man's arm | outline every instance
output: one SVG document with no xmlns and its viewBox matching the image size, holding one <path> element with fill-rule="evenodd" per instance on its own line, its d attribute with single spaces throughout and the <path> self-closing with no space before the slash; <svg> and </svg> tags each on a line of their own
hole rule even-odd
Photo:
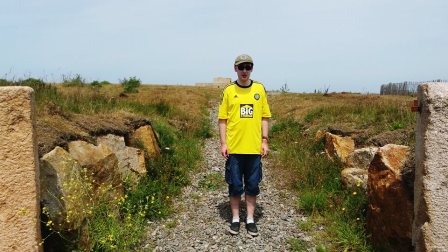
<svg viewBox="0 0 448 252">
<path fill-rule="evenodd" d="M 226 136 L 227 120 L 225 119 L 219 119 L 218 123 L 219 129 L 220 138 L 221 148 L 221 153 L 223 157 L 228 158 L 229 154 L 228 155 L 228 150 L 226 142 Z"/>
<path fill-rule="evenodd" d="M 262 118 L 262 144 L 261 153 L 262 157 L 264 157 L 268 154 L 269 150 L 269 144 L 268 146 L 269 138 L 268 140 L 269 126 L 269 118 Z"/>
</svg>

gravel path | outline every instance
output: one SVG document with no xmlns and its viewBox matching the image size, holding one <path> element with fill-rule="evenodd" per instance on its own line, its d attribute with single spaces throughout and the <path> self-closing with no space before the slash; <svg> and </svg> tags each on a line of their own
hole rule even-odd
<svg viewBox="0 0 448 252">
<path fill-rule="evenodd" d="M 296 200 L 294 194 L 284 190 L 277 190 L 271 181 L 274 175 L 270 170 L 269 160 L 263 160 L 263 180 L 261 186 L 261 192 L 257 200 L 257 206 L 255 214 L 255 220 L 259 229 L 259 236 L 253 237 L 247 234 L 244 223 L 241 226 L 240 233 L 234 236 L 228 233 L 231 217 L 226 184 L 214 190 L 200 186 L 200 182 L 212 175 L 223 179 L 225 159 L 221 157 L 217 127 L 217 107 L 215 103 L 210 113 L 210 118 L 215 129 L 214 137 L 206 140 L 203 148 L 205 160 L 202 168 L 197 174 L 193 175 L 191 185 L 184 188 L 183 193 L 178 197 L 174 207 L 176 215 L 171 218 L 150 224 L 149 231 L 145 248 L 151 248 L 155 251 L 286 251 L 290 250 L 288 242 L 292 237 L 308 241 L 312 239 L 297 228 L 297 220 L 304 218 L 294 207 Z M 245 203 L 242 201 L 240 215 L 241 222 L 245 221 Z"/>
</svg>

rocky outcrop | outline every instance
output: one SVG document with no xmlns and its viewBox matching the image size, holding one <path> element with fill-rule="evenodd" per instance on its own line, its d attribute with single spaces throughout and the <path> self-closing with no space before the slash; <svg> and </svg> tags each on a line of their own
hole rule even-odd
<svg viewBox="0 0 448 252">
<path fill-rule="evenodd" d="M 79 192 L 83 183 L 81 171 L 81 167 L 77 161 L 73 159 L 67 151 L 60 147 L 56 147 L 55 149 L 45 155 L 41 159 L 41 171 L 40 175 L 41 187 L 41 203 L 44 208 L 44 212 L 50 220 L 55 224 L 50 226 L 56 230 L 66 230 L 79 228 L 85 215 L 77 216 L 67 216 L 67 212 L 74 213 L 77 205 L 85 205 L 88 199 L 83 194 Z M 69 222 L 66 221 L 69 217 Z"/>
<path fill-rule="evenodd" d="M 118 160 L 118 171 L 123 181 L 127 181 L 130 185 L 132 187 L 136 186 L 138 182 L 141 177 L 146 175 L 145 155 L 143 150 L 131 147 L 126 146 L 125 143 L 124 137 L 107 134 L 109 135 L 98 137 L 97 140 L 97 144 L 107 146 L 113 152 L 114 152 Z"/>
<path fill-rule="evenodd" d="M 149 157 L 153 158 L 159 155 L 161 150 L 160 151 L 160 146 L 159 146 L 157 137 L 154 131 L 150 125 L 145 125 L 135 130 L 135 132 L 130 136 L 130 140 L 132 144 L 132 145 L 136 146 L 141 147 L 145 150 Z"/>
<path fill-rule="evenodd" d="M 355 148 L 354 141 L 352 138 L 348 137 L 341 137 L 327 132 L 325 135 L 325 150 L 330 159 L 331 158 L 336 158 L 344 163 L 346 160 L 348 155 L 353 152 Z"/>
<path fill-rule="evenodd" d="M 138 183 L 140 178 L 146 175 L 145 154 L 143 150 L 126 146 L 124 137 L 110 134 L 97 138 L 97 146 L 84 141 L 73 141 L 68 143 L 69 152 L 58 146 L 41 158 L 41 177 L 40 175 L 43 211 L 51 221 L 50 227 L 54 230 L 76 230 L 81 228 L 81 224 L 89 212 L 90 208 L 79 209 L 80 205 L 87 206 L 100 188 L 107 189 L 106 197 L 115 197 L 123 194 L 123 182 L 133 189 Z"/>
<path fill-rule="evenodd" d="M 106 145 L 100 144 L 98 146 L 82 141 L 71 141 L 68 145 L 70 155 L 79 162 L 82 167 L 86 167 L 99 184 L 111 185 L 116 188 L 117 192 L 122 191 L 121 177 L 118 171 L 118 161 L 117 157 L 113 151 L 108 147 Z"/>
<path fill-rule="evenodd" d="M 378 149 L 377 147 L 367 147 L 365 148 L 357 149 L 348 155 L 344 164 L 345 167 L 350 167 L 368 170 L 369 166 L 375 155 Z"/>
<path fill-rule="evenodd" d="M 412 193 L 407 190 L 402 174 L 405 163 L 409 155 L 409 147 L 400 145 L 389 144 L 379 149 L 371 163 L 369 169 L 369 174 L 367 190 L 368 194 L 367 227 L 375 244 L 381 246 L 382 251 L 412 251 L 412 243 L 413 197 Z"/>
<path fill-rule="evenodd" d="M 346 168 L 341 171 L 341 177 L 344 188 L 360 187 L 364 189 L 365 191 L 367 188 L 368 172 L 366 169 L 354 168 Z"/>
</svg>

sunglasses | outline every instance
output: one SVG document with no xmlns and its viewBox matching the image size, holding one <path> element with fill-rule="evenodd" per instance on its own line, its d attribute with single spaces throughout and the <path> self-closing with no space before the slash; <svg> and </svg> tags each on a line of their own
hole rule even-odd
<svg viewBox="0 0 448 252">
<path fill-rule="evenodd" d="M 253 65 L 251 64 L 239 64 L 241 65 L 237 65 L 238 70 L 242 71 L 242 70 L 246 69 L 244 70 L 251 71 L 253 69 Z"/>
</svg>

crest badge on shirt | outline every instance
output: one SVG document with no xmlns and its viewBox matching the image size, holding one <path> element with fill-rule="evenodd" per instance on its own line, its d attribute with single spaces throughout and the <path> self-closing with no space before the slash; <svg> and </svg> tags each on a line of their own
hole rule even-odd
<svg viewBox="0 0 448 252">
<path fill-rule="evenodd" d="M 260 98 L 260 95 L 257 93 L 254 94 L 254 99 L 257 100 L 261 99 Z"/>
</svg>

